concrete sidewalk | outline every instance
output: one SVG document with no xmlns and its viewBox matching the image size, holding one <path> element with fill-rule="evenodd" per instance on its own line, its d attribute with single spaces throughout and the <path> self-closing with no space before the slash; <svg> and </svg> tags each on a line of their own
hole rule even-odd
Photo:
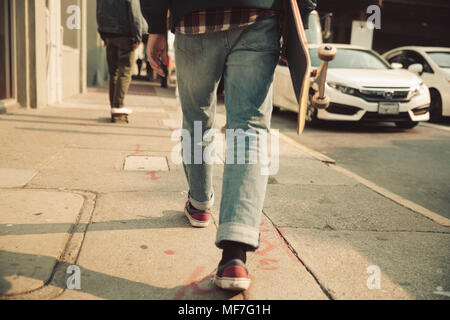
<svg viewBox="0 0 450 320">
<path fill-rule="evenodd" d="M 261 227 L 261 249 L 249 255 L 248 265 L 253 284 L 247 292 L 236 294 L 221 291 L 214 286 L 211 280 L 221 254 L 214 244 L 220 203 L 216 203 L 213 211 L 214 223 L 206 229 L 192 229 L 183 213 L 187 187 L 182 166 L 172 162 L 171 152 L 178 142 L 171 140 L 173 131 L 181 127 L 181 113 L 172 89 L 151 88 L 150 95 L 128 95 L 127 104 L 135 111 L 128 125 L 110 124 L 106 93 L 97 90 L 38 111 L 10 108 L 0 118 L 0 297 L 4 299 L 322 299 L 448 299 L 450 288 L 450 234 L 449 229 L 384 197 L 281 139 L 280 144 L 280 171 L 270 179 Z M 67 281 L 73 273 L 66 273 L 72 264 L 80 268 L 81 289 L 67 289 Z M 223 166 L 217 164 L 214 190 L 220 196 Z M 225 120 L 222 112 L 218 112 L 217 127 L 221 127 Z M 134 166 L 136 171 L 124 170 Z"/>
</svg>

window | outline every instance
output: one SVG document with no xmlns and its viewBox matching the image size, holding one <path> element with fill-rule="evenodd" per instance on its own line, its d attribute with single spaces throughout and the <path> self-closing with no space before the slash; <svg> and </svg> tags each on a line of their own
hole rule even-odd
<svg viewBox="0 0 450 320">
<path fill-rule="evenodd" d="M 354 49 L 339 48 L 335 59 L 329 63 L 329 68 L 336 68 L 359 69 L 389 69 L 389 66 L 380 58 L 370 51 L 366 50 Z M 319 67 L 322 61 L 318 57 L 318 48 L 310 49 L 310 54 L 312 62 L 312 67 Z"/>
<path fill-rule="evenodd" d="M 450 52 L 427 52 L 430 58 L 441 68 L 450 68 Z"/>
<path fill-rule="evenodd" d="M 423 67 L 423 72 L 432 73 L 433 73 L 433 71 L 431 67 L 421 55 L 415 51 L 409 50 L 403 50 L 405 51 L 400 51 L 396 53 L 391 54 L 389 58 L 388 59 L 389 63 L 398 63 L 402 64 L 404 69 L 408 69 L 412 64 L 421 64 Z"/>
</svg>

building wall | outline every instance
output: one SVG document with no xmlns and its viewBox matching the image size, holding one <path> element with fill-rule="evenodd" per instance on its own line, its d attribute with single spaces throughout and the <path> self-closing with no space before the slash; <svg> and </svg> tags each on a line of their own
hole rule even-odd
<svg viewBox="0 0 450 320">
<path fill-rule="evenodd" d="M 24 108 L 41 108 L 51 104 L 59 102 L 57 97 L 65 98 L 85 91 L 87 78 L 86 71 L 86 44 L 87 0 L 1 0 L 8 1 L 11 8 L 10 17 L 11 58 L 8 67 L 11 71 L 12 83 L 12 98 Z M 77 5 L 80 9 L 80 17 L 81 21 L 79 29 L 69 30 L 66 23 L 70 15 L 66 12 L 68 5 Z M 0 106 L 5 104 L 5 100 L 0 100 Z M 56 7 L 60 9 L 57 13 L 53 11 Z M 58 20 L 54 17 L 53 13 L 58 14 Z M 61 37 L 54 36 L 61 32 Z M 62 63 L 55 63 L 59 58 Z M 56 6 L 54 1 L 58 1 Z"/>
<path fill-rule="evenodd" d="M 87 38 L 87 86 L 96 86 L 103 87 L 107 86 L 108 76 L 108 70 L 106 58 L 106 51 L 103 45 L 102 39 L 98 33 L 98 28 L 96 14 L 96 1 L 92 0 L 88 1 L 87 18 L 87 33 L 86 31 Z"/>
</svg>

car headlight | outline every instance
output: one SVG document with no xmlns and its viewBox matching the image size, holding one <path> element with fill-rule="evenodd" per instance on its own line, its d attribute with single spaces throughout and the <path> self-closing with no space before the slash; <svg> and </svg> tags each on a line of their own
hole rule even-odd
<svg viewBox="0 0 450 320">
<path fill-rule="evenodd" d="M 357 89 L 342 85 L 337 83 L 331 82 L 327 82 L 327 85 L 332 88 L 337 90 L 345 94 L 354 95 L 352 96 L 357 96 L 359 92 L 359 90 Z"/>
<path fill-rule="evenodd" d="M 426 93 L 428 89 L 426 85 L 422 82 L 416 86 L 412 88 L 411 89 L 408 95 L 408 100 L 413 98 L 414 97 L 421 95 L 426 94 Z"/>
</svg>

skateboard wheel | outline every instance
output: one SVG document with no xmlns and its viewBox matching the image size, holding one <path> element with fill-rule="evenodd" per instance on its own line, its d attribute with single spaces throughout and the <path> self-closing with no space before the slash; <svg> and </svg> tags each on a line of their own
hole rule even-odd
<svg viewBox="0 0 450 320">
<path fill-rule="evenodd" d="M 336 56 L 337 50 L 334 46 L 329 45 L 325 45 L 321 47 L 320 47 L 318 51 L 318 55 L 321 60 L 324 61 L 330 61 L 334 60 Z"/>
<path fill-rule="evenodd" d="M 329 107 L 330 102 L 330 98 L 327 96 L 323 97 L 325 98 L 320 98 L 318 93 L 314 95 L 312 99 L 312 106 L 317 109 L 325 109 Z"/>
</svg>

